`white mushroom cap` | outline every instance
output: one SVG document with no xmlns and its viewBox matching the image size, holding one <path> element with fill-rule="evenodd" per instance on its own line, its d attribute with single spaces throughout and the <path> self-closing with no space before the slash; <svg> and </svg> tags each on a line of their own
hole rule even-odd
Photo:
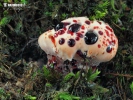
<svg viewBox="0 0 133 100">
<path fill-rule="evenodd" d="M 56 29 L 53 29 L 46 32 L 41 35 L 38 40 L 39 45 L 43 51 L 44 50 L 47 54 L 52 55 L 53 55 L 60 58 L 65 61 L 66 60 L 70 60 L 75 59 L 80 61 L 82 58 L 80 54 L 77 54 L 77 51 L 80 51 L 82 55 L 83 54 L 86 54 L 86 57 L 91 58 L 91 65 L 97 65 L 101 62 L 105 62 L 111 60 L 115 55 L 117 51 L 118 47 L 118 42 L 117 38 L 114 33 L 113 29 L 106 23 L 102 22 L 104 21 L 100 21 L 94 20 L 96 21 L 90 21 L 88 18 L 84 17 L 72 17 L 74 18 L 69 18 L 65 20 L 64 20 L 59 24 L 57 25 Z"/>
</svg>

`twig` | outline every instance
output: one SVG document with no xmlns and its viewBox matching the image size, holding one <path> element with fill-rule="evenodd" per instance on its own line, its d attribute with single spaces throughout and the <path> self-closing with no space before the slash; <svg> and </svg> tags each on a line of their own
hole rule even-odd
<svg viewBox="0 0 133 100">
<path fill-rule="evenodd" d="M 133 78 L 133 75 L 128 74 L 124 74 L 114 73 L 105 73 L 105 75 L 110 75 L 117 76 L 121 76 L 129 78 Z"/>
<path fill-rule="evenodd" d="M 9 24 L 7 24 L 7 25 L 10 30 L 14 32 L 14 31 L 13 27 Z"/>
<path fill-rule="evenodd" d="M 114 25 L 120 29 L 121 29 L 121 27 L 113 22 Z"/>
<path fill-rule="evenodd" d="M 37 41 L 38 39 L 39 38 L 34 38 L 28 42 L 22 49 L 21 52 L 22 50 L 21 56 L 20 54 L 21 58 L 22 60 L 23 53 L 26 47 L 27 46 L 31 43 Z M 23 63 L 23 60 L 20 61 Z"/>
<path fill-rule="evenodd" d="M 37 19 L 36 18 L 35 22 L 43 19 L 47 17 L 42 17 Z"/>
<path fill-rule="evenodd" d="M 117 86 L 119 95 L 121 99 L 122 100 L 123 100 L 122 97 L 122 93 L 121 92 L 122 90 L 121 85 L 118 78 L 117 79 Z M 121 90 L 120 91 L 120 89 L 121 89 Z"/>
</svg>

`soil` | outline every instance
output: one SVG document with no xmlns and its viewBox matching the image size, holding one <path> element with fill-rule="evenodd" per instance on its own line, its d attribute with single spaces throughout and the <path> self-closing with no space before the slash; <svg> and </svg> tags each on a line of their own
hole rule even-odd
<svg viewBox="0 0 133 100">
<path fill-rule="evenodd" d="M 58 22 L 67 18 L 75 16 L 86 16 L 92 18 L 92 16 L 96 16 L 95 10 L 97 5 L 101 5 L 105 0 L 97 1 L 99 0 L 78 0 L 56 0 L 58 1 L 50 0 L 44 0 L 40 1 L 32 0 L 27 1 L 24 7 L 17 8 L 9 7 L 4 7 L 5 0 L 4 2 L 0 2 L 0 35 L 0 99 L 3 100 L 58 100 L 59 98 L 55 95 L 61 92 L 56 91 L 63 91 L 64 88 L 71 94 L 83 98 L 83 96 L 88 97 L 95 96 L 95 99 L 83 99 L 86 100 L 94 100 L 99 97 L 102 100 L 133 100 L 133 90 L 130 86 L 133 81 L 133 28 L 133 0 L 113 0 L 109 1 L 107 8 L 103 6 L 103 9 L 98 8 L 101 12 L 107 10 L 108 12 L 105 16 L 98 19 L 102 20 L 108 23 L 114 29 L 115 33 L 118 38 L 119 42 L 119 48 L 117 53 L 115 57 L 110 61 L 106 63 L 102 63 L 96 68 L 101 72 L 94 82 L 97 84 L 95 88 L 85 88 L 86 84 L 84 77 L 77 81 L 76 88 L 75 87 L 72 80 L 64 85 L 62 86 L 67 86 L 62 88 L 61 84 L 63 77 L 61 73 L 54 72 L 51 68 L 50 71 L 51 75 L 46 78 L 43 67 L 47 62 L 47 56 L 45 52 L 41 50 L 37 42 L 38 37 L 43 33 L 55 27 Z M 9 0 L 8 4 L 23 3 L 19 1 Z M 52 87 L 50 89 L 46 86 L 46 82 L 52 84 Z M 96 92 L 98 88 L 104 91 Z M 109 92 L 105 92 L 103 88 L 108 89 Z M 59 99 L 61 100 L 70 100 L 68 99 Z M 53 99 L 54 97 L 58 99 Z M 67 89 L 65 88 L 70 87 Z"/>
</svg>

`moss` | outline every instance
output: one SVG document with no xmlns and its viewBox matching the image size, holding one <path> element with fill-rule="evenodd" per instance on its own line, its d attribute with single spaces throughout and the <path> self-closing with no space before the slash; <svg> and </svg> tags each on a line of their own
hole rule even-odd
<svg viewBox="0 0 133 100">
<path fill-rule="evenodd" d="M 0 13 L 0 76 L 0 86 L 5 87 L 0 91 L 0 95 L 5 98 L 22 100 L 26 96 L 23 94 L 27 94 L 27 96 L 39 99 L 52 99 L 55 97 L 62 98 L 62 96 L 79 99 L 80 98 L 86 100 L 94 100 L 96 99 L 107 100 L 108 98 L 113 99 L 118 99 L 119 96 L 122 99 L 133 99 L 132 94 L 132 90 L 133 60 L 133 27 L 132 29 L 133 21 L 133 2 L 130 0 L 121 0 L 120 2 L 116 0 L 87 0 L 55 0 L 44 0 L 40 1 L 32 0 L 11 0 L 4 0 L 0 5 L 2 9 Z M 37 39 L 39 35 L 48 30 L 53 28 L 54 24 L 54 20 L 60 21 L 65 19 L 69 17 L 73 17 L 76 16 L 86 16 L 92 20 L 96 19 L 98 20 L 102 20 L 110 24 L 113 29 L 119 40 L 119 48 L 117 54 L 113 60 L 107 63 L 99 64 L 98 68 L 101 73 L 88 73 L 88 78 L 85 72 L 83 76 L 80 71 L 75 74 L 73 73 L 69 73 L 68 76 L 64 76 L 60 73 L 55 72 L 53 69 L 47 70 L 42 69 L 42 67 L 47 60 L 45 53 L 38 48 Z M 3 8 L 3 2 L 12 3 L 22 3 L 26 5 L 23 7 L 20 10 L 12 8 Z M 20 92 L 15 92 L 16 89 Z M 100 77 L 95 77 L 98 75 Z M 17 86 L 15 85 L 17 81 Z"/>
</svg>

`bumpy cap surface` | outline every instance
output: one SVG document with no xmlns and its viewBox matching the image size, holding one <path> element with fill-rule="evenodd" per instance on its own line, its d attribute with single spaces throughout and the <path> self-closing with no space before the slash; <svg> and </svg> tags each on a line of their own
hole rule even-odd
<svg viewBox="0 0 133 100">
<path fill-rule="evenodd" d="M 58 57 L 65 61 L 65 60 L 69 60 L 76 59 L 80 61 L 83 57 L 81 56 L 85 55 L 87 58 L 91 58 L 91 61 L 92 65 L 97 65 L 101 62 L 105 62 L 111 60 L 116 54 L 118 46 L 118 42 L 117 38 L 114 33 L 113 29 L 106 23 L 105 23 L 102 21 L 96 21 L 98 20 L 90 21 L 88 18 L 84 17 L 72 17 L 74 18 L 69 18 L 60 22 L 55 28 L 44 33 L 39 37 L 38 41 L 39 45 L 43 51 L 44 50 L 47 54 L 52 55 Z"/>
</svg>

